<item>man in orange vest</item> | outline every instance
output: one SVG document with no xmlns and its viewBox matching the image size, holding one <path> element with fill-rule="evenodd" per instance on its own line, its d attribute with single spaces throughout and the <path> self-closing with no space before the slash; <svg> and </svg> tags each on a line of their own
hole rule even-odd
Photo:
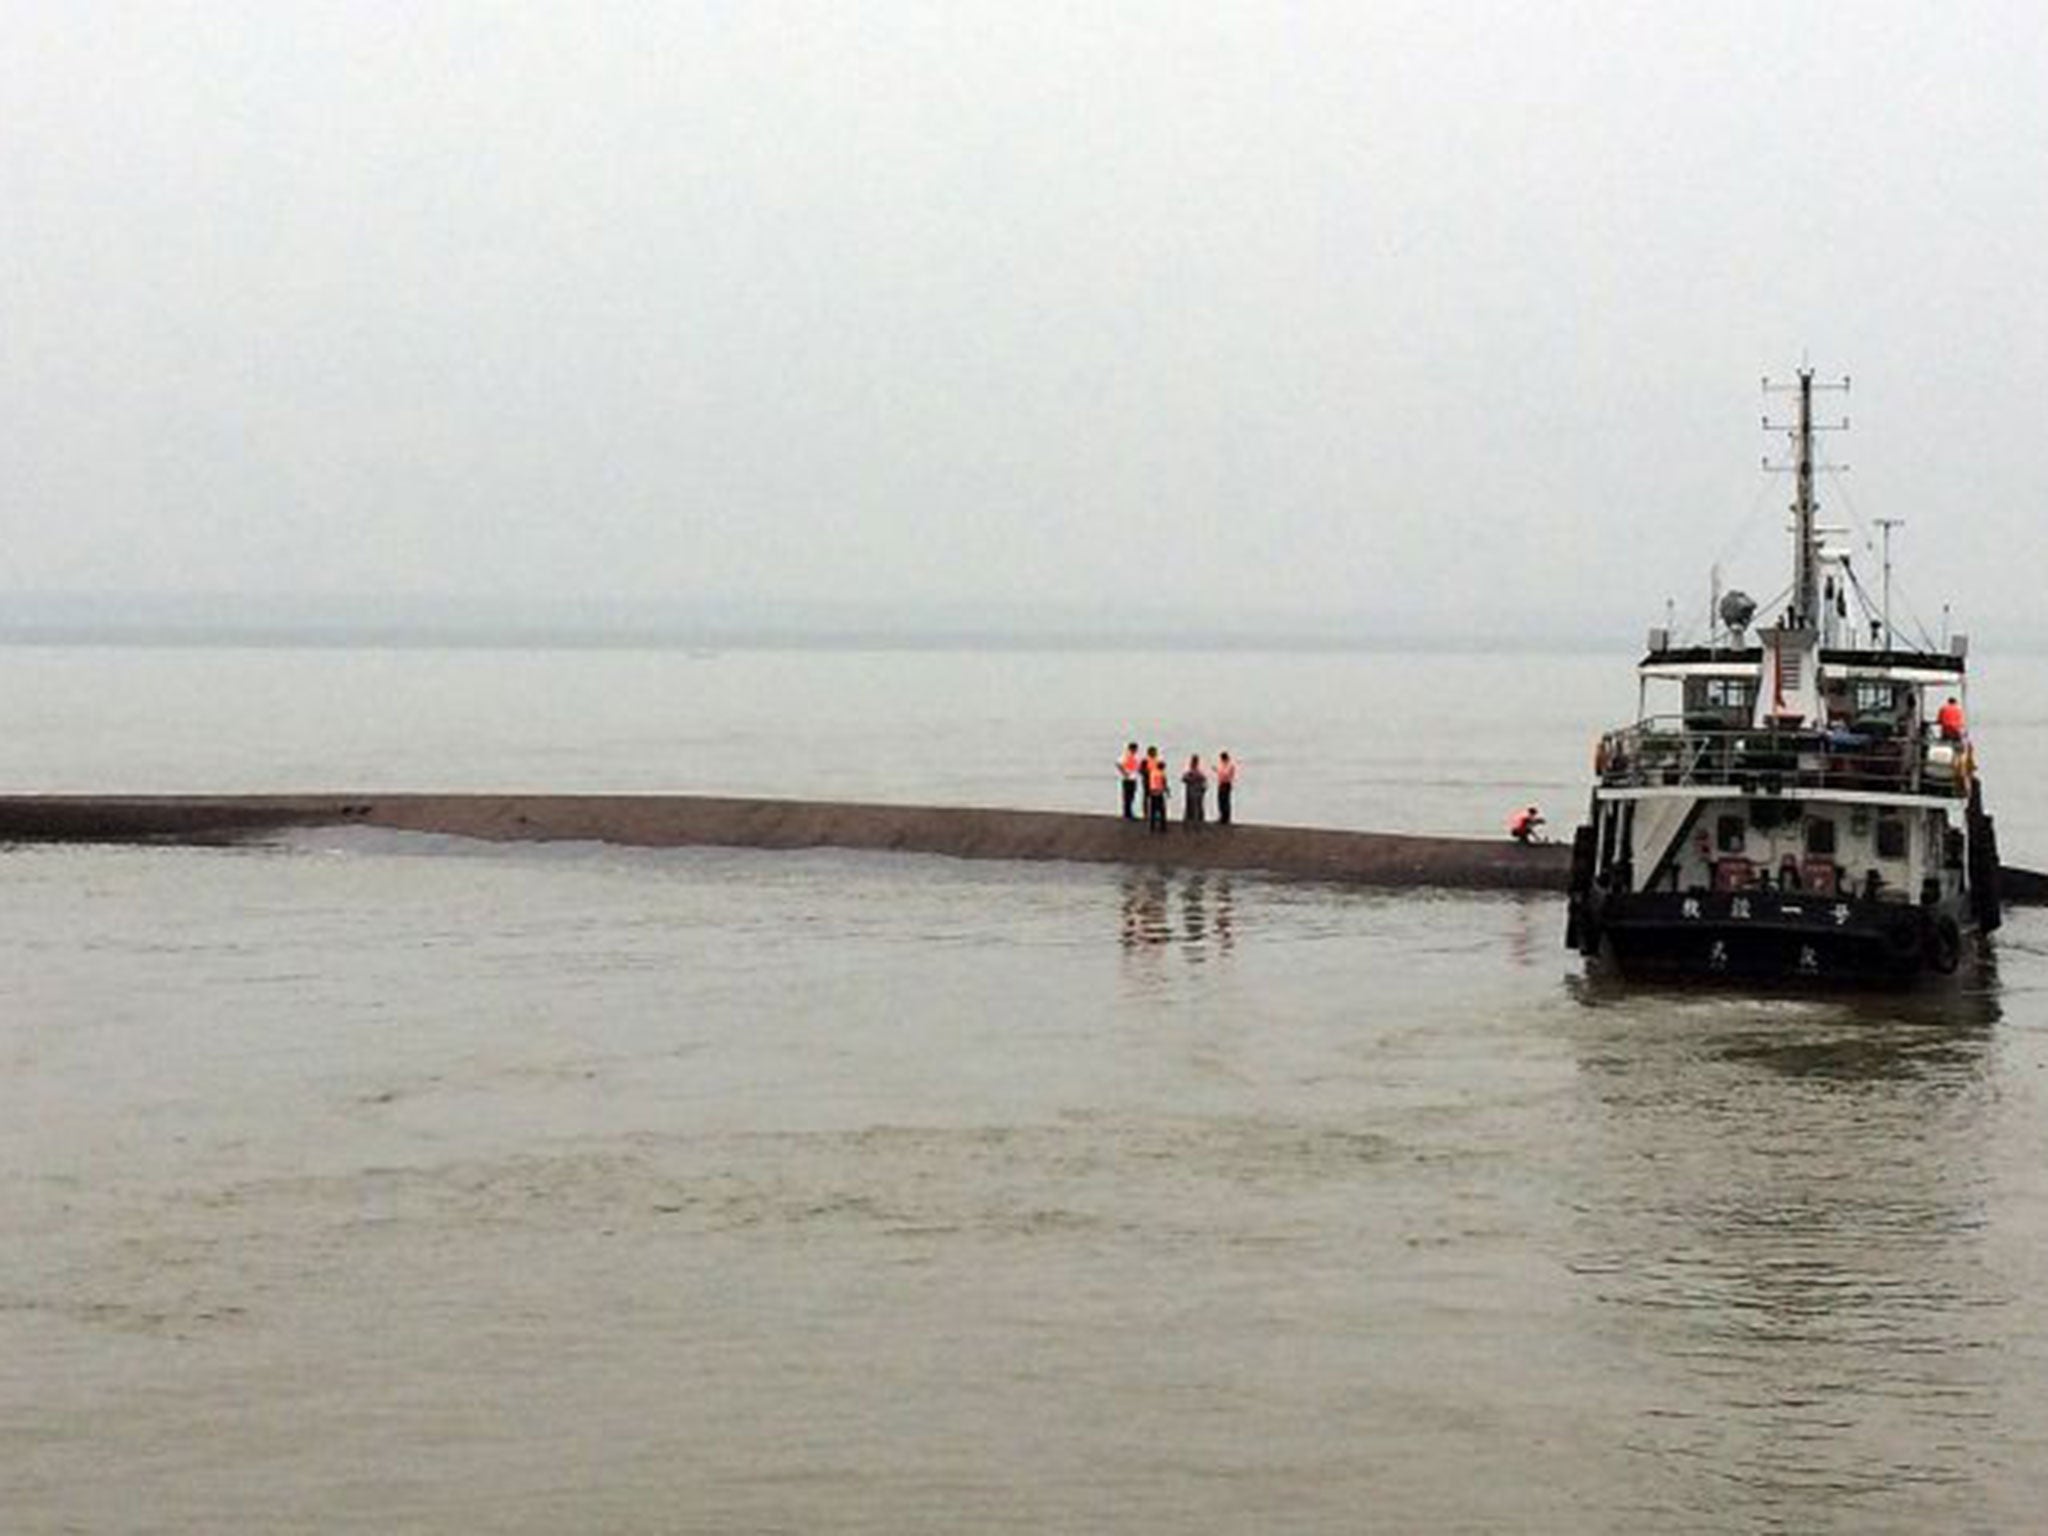
<svg viewBox="0 0 2048 1536">
<path fill-rule="evenodd" d="M 1536 830 L 1545 823 L 1536 806 L 1530 805 L 1512 817 L 1509 826 L 1510 835 L 1518 842 L 1526 845 L 1536 840 Z"/>
<path fill-rule="evenodd" d="M 1131 741 L 1117 765 L 1120 774 L 1122 815 L 1125 820 L 1137 819 L 1135 806 L 1141 762 L 1137 744 Z"/>
<path fill-rule="evenodd" d="M 1167 800 L 1168 786 L 1166 766 L 1156 746 L 1148 746 L 1143 766 L 1145 775 L 1147 819 L 1150 832 L 1163 835 L 1167 832 Z"/>
<path fill-rule="evenodd" d="M 1959 742 L 1964 738 L 1965 732 L 1964 712 L 1955 696 L 1949 696 L 1938 711 L 1936 719 L 1941 738 L 1946 741 Z"/>
<path fill-rule="evenodd" d="M 1228 751 L 1219 752 L 1215 772 L 1217 795 L 1218 823 L 1225 825 L 1232 822 L 1232 806 L 1236 765 Z"/>
</svg>

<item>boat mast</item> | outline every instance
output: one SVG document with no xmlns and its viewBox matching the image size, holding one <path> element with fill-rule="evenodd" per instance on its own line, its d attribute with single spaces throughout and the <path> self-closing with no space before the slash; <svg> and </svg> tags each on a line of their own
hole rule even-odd
<svg viewBox="0 0 2048 1536">
<path fill-rule="evenodd" d="M 1792 627 L 1815 628 L 1818 614 L 1818 553 L 1816 545 L 1813 482 L 1812 370 L 1808 368 L 1798 372 L 1798 411 L 1795 436 L 1795 571 Z"/>
<path fill-rule="evenodd" d="M 1820 576 L 1821 550 L 1814 486 L 1815 464 L 1814 441 L 1817 431 L 1846 429 L 1848 420 L 1820 425 L 1813 420 L 1813 392 L 1817 388 L 1848 390 L 1849 378 L 1816 385 L 1813 369 L 1806 367 L 1797 371 L 1796 391 L 1798 396 L 1797 417 L 1788 429 L 1765 419 L 1765 427 L 1787 431 L 1793 442 L 1793 462 L 1790 466 L 1766 464 L 1767 468 L 1792 471 L 1795 477 L 1794 520 L 1794 576 L 1788 620 L 1790 628 L 1818 630 L 1821 626 Z M 1765 380 L 1767 393 L 1789 388 L 1771 384 Z"/>
<path fill-rule="evenodd" d="M 1881 648 L 1889 650 L 1894 642 L 1890 616 L 1892 567 L 1891 540 L 1893 529 L 1904 524 L 1905 519 L 1894 517 L 1876 517 L 1871 521 L 1882 530 L 1883 550 L 1881 625 L 1883 638 Z"/>
</svg>

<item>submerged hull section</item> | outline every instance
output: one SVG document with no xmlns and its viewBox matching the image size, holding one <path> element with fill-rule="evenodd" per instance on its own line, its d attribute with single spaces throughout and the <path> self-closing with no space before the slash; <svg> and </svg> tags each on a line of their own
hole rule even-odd
<svg viewBox="0 0 2048 1536">
<path fill-rule="evenodd" d="M 1633 893 L 1608 896 L 1591 907 L 1580 936 L 1582 949 L 1605 959 L 1625 976 L 1811 984 L 1847 987 L 1896 987 L 1955 972 L 1975 937 L 1950 913 L 1896 903 L 1785 893 L 1743 893 Z"/>
</svg>

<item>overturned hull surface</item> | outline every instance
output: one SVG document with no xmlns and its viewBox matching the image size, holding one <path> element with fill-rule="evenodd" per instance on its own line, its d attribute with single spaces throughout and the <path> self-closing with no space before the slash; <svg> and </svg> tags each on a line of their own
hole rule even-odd
<svg viewBox="0 0 2048 1536">
<path fill-rule="evenodd" d="M 1569 850 L 1500 839 L 1448 838 L 1254 825 L 1210 826 L 1194 833 L 1177 824 L 1163 837 L 1121 817 L 1052 812 L 671 795 L 523 795 L 476 793 L 253 796 L 0 796 L 0 841 L 230 842 L 294 827 L 358 825 L 504 841 L 591 841 L 651 847 L 699 845 L 775 849 L 833 848 L 926 853 L 977 859 L 1059 861 L 1252 871 L 1286 877 L 1365 885 L 1483 890 L 1563 890 Z"/>
</svg>

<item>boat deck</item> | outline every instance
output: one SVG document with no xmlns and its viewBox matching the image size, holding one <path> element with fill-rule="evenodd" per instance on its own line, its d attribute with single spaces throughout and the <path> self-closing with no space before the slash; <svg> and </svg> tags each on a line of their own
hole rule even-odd
<svg viewBox="0 0 2048 1536">
<path fill-rule="evenodd" d="M 1599 749 L 1598 784 L 1604 788 L 1682 786 L 1746 793 L 1759 788 L 1896 794 L 1947 799 L 1967 798 L 1971 771 L 1966 744 L 1888 736 L 1875 729 L 1824 731 L 1700 726 L 1676 717 L 1655 717 L 1603 735 Z"/>
</svg>

